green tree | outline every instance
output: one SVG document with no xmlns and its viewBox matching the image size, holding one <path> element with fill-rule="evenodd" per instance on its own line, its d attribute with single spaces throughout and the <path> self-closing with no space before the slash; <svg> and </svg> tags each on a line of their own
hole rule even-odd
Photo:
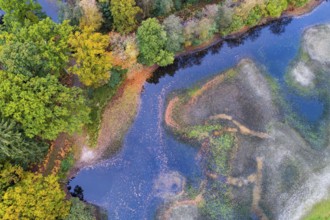
<svg viewBox="0 0 330 220">
<path fill-rule="evenodd" d="M 109 44 L 109 37 L 100 33 L 94 33 L 89 29 L 85 29 L 81 32 L 77 32 L 71 36 L 69 42 L 74 52 L 73 56 L 76 60 L 76 64 L 70 69 L 74 74 L 78 75 L 80 80 L 84 85 L 89 86 L 98 87 L 104 85 L 109 80 L 110 76 L 110 70 L 112 66 L 110 60 L 110 54 L 106 50 Z"/>
<path fill-rule="evenodd" d="M 156 0 L 155 3 L 155 7 L 156 5 L 155 11 L 157 15 L 165 15 L 169 13 L 174 9 L 174 5 L 173 0 Z"/>
<path fill-rule="evenodd" d="M 113 18 L 113 24 L 115 29 L 121 33 L 128 33 L 134 30 L 137 26 L 137 22 L 136 17 L 138 13 L 142 12 L 142 11 L 136 4 L 135 0 L 111 0 L 111 10 Z"/>
<path fill-rule="evenodd" d="M 183 49 L 184 37 L 183 35 L 184 31 L 182 22 L 180 18 L 174 15 L 171 15 L 165 19 L 163 23 L 164 29 L 166 31 L 168 38 L 167 37 L 166 48 L 167 50 L 173 52 L 177 52 Z"/>
<path fill-rule="evenodd" d="M 288 3 L 294 6 L 299 7 L 303 6 L 309 1 L 307 0 L 288 0 Z"/>
<path fill-rule="evenodd" d="M 288 7 L 288 3 L 287 0 L 272 0 L 271 2 L 270 0 L 266 6 L 266 8 L 270 16 L 275 17 L 280 17 L 283 11 Z"/>
<path fill-rule="evenodd" d="M 143 21 L 137 32 L 138 45 L 140 50 L 139 61 L 144 64 L 149 65 L 157 64 L 161 66 L 165 66 L 173 63 L 174 59 L 174 54 L 166 49 L 167 35 L 163 27 L 160 25 L 158 20 L 154 18 L 150 18 L 145 21 Z"/>
<path fill-rule="evenodd" d="M 45 219 L 50 220 L 63 219 L 68 215 L 70 207 L 70 202 L 65 200 L 65 193 L 61 189 L 56 177 L 52 175 L 45 177 L 31 173 L 26 172 L 20 181 L 13 186 L 8 188 L 2 197 L 2 201 L 0 203 L 0 218 L 4 220 L 28 219 L 43 220 Z"/>
<path fill-rule="evenodd" d="M 102 12 L 103 19 L 103 23 L 101 29 L 101 31 L 106 33 L 110 31 L 111 31 L 113 24 L 113 18 L 110 7 L 110 2 L 106 1 L 102 2 L 99 2 L 100 11 Z"/>
<path fill-rule="evenodd" d="M 79 198 L 72 198 L 71 200 L 72 204 L 71 206 L 69 215 L 64 219 L 67 220 L 96 220 L 96 219 L 93 215 L 94 211 L 95 212 L 94 208 L 89 205 L 87 205 L 83 202 L 78 199 Z"/>
<path fill-rule="evenodd" d="M 44 18 L 45 16 L 41 11 L 41 6 L 34 0 L 0 0 L 0 9 L 2 9 L 5 13 L 3 19 L 5 26 L 10 27 L 12 27 L 13 24 L 17 22 L 21 25 L 33 23 L 37 23 L 38 22 L 40 18 Z"/>
<path fill-rule="evenodd" d="M 82 95 L 82 91 L 78 88 L 68 88 L 62 85 L 55 76 L 49 75 L 45 77 L 36 77 L 32 78 L 19 74 L 14 74 L 4 71 L 0 71 L 0 111 L 4 117 L 12 118 L 21 124 L 27 136 L 31 138 L 37 135 L 45 139 L 55 139 L 60 132 L 67 132 L 72 133 L 80 129 L 84 123 L 88 122 L 89 108 L 86 107 L 85 99 Z"/>
<path fill-rule="evenodd" d="M 19 128 L 19 126 L 12 120 L 2 118 L 0 121 L 0 162 L 10 161 L 11 162 L 26 167 L 28 164 L 33 163 L 40 162 L 43 157 L 47 151 L 47 144 L 39 143 L 33 140 L 26 137 Z"/>
<path fill-rule="evenodd" d="M 69 53 L 68 40 L 69 36 L 72 31 L 72 29 L 67 20 L 61 24 L 57 24 L 49 18 L 47 18 L 35 24 L 21 28 L 14 28 L 11 33 L 3 32 L 0 35 L 0 62 L 5 70 L 17 74 L 22 74 L 30 76 L 43 76 L 50 73 L 58 75 L 63 68 L 67 65 L 69 58 Z"/>
</svg>

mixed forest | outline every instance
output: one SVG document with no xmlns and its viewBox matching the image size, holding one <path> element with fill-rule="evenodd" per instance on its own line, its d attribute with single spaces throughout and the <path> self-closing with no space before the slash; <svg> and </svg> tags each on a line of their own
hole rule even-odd
<svg viewBox="0 0 330 220">
<path fill-rule="evenodd" d="M 79 191 L 72 197 L 66 188 L 67 177 L 75 163 L 75 151 L 79 151 L 79 147 L 72 144 L 73 135 L 83 132 L 88 136 L 88 143 L 91 148 L 96 147 L 103 112 L 105 107 L 115 95 L 130 73 L 141 71 L 147 67 L 167 66 L 174 62 L 175 56 L 211 42 L 216 39 L 230 35 L 280 17 L 284 11 L 304 6 L 309 0 L 222 1 L 218 0 L 75 0 L 59 1 L 59 22 L 55 22 L 44 13 L 40 5 L 34 0 L 0 0 L 0 9 L 4 12 L 0 27 L 0 219 L 14 220 L 19 219 L 95 219 L 97 212 L 95 208 L 79 200 Z M 63 142 L 62 147 L 58 149 L 58 142 Z"/>
</svg>

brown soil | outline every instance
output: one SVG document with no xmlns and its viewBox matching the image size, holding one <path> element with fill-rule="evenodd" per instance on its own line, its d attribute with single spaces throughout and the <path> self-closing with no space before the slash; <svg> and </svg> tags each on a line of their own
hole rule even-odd
<svg viewBox="0 0 330 220">
<path fill-rule="evenodd" d="M 165 116 L 165 121 L 167 125 L 175 129 L 180 129 L 180 127 L 173 118 L 173 112 L 176 105 L 179 100 L 179 99 L 180 98 L 176 97 L 172 99 L 171 99 L 166 109 Z"/>
<path fill-rule="evenodd" d="M 262 187 L 262 178 L 263 160 L 260 158 L 258 157 L 256 158 L 257 162 L 257 172 L 255 184 L 253 190 L 253 197 L 252 208 L 254 212 L 258 215 L 261 220 L 268 220 L 268 218 L 260 207 L 259 205 L 261 197 Z"/>
<path fill-rule="evenodd" d="M 68 135 L 64 133 L 61 133 L 56 140 L 52 142 L 47 154 L 43 161 L 39 166 L 38 172 L 44 175 L 54 174 L 55 175 L 59 172 L 61 164 L 61 162 L 67 155 L 71 150 L 72 143 L 69 139 Z"/>
<path fill-rule="evenodd" d="M 137 68 L 127 73 L 127 79 L 119 89 L 114 98 L 109 102 L 104 111 L 98 138 L 97 146 L 93 149 L 88 147 L 87 136 L 83 134 L 75 137 L 76 145 L 82 146 L 82 149 L 78 158 L 79 158 L 76 164 L 76 167 L 81 168 L 95 163 L 112 154 L 116 153 L 121 146 L 124 136 L 130 127 L 138 110 L 140 103 L 140 95 L 143 89 L 143 86 L 146 80 L 150 77 L 152 73 L 158 66 L 153 66 L 151 67 L 147 67 Z"/>
<path fill-rule="evenodd" d="M 269 135 L 267 133 L 261 132 L 257 132 L 250 129 L 240 123 L 232 118 L 231 116 L 224 114 L 218 114 L 218 115 L 210 117 L 210 119 L 214 120 L 221 119 L 227 120 L 233 122 L 239 129 L 240 133 L 244 135 L 248 135 L 258 137 L 262 139 L 269 138 Z"/>
</svg>

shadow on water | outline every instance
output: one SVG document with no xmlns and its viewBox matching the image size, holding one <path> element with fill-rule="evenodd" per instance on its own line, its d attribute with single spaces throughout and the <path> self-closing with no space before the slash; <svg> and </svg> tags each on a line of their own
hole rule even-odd
<svg viewBox="0 0 330 220">
<path fill-rule="evenodd" d="M 77 185 L 84 189 L 82 198 L 89 202 L 103 207 L 108 210 L 109 219 L 154 219 L 157 209 L 167 201 L 162 196 L 178 191 L 180 185 L 185 179 L 186 184 L 198 185 L 205 177 L 201 170 L 201 163 L 198 159 L 198 149 L 179 141 L 164 129 L 164 110 L 167 104 L 167 99 L 173 91 L 190 88 L 197 83 L 213 76 L 236 65 L 243 58 L 249 58 L 263 65 L 272 77 L 278 81 L 282 90 L 285 84 L 284 76 L 290 63 L 298 54 L 302 33 L 305 28 L 317 24 L 330 22 L 329 4 L 322 4 L 315 12 L 302 17 L 291 19 L 283 19 L 252 30 L 238 40 L 227 40 L 200 52 L 177 58 L 174 64 L 165 68 L 159 68 L 152 78 L 145 85 L 145 89 L 141 96 L 141 105 L 137 116 L 130 130 L 126 135 L 122 150 L 114 157 L 90 168 L 82 169 L 69 184 L 74 193 L 79 195 L 80 189 L 74 190 Z M 323 110 L 326 106 L 316 100 L 311 102 L 304 98 L 287 102 L 291 105 L 295 105 L 297 109 L 302 110 L 297 114 L 305 116 L 312 115 L 312 121 L 324 116 Z"/>
<path fill-rule="evenodd" d="M 281 18 L 281 19 L 273 21 L 265 25 L 258 26 L 251 29 L 247 32 L 243 34 L 239 37 L 231 38 L 226 39 L 204 50 L 199 51 L 195 53 L 182 56 L 176 58 L 173 64 L 166 67 L 162 67 L 158 68 L 156 72 L 154 72 L 153 76 L 146 81 L 149 83 L 157 84 L 161 78 L 167 75 L 172 76 L 179 70 L 198 65 L 200 65 L 207 54 L 218 54 L 225 42 L 229 48 L 233 48 L 241 46 L 247 41 L 251 41 L 253 42 L 257 40 L 260 36 L 262 30 L 267 26 L 271 32 L 275 35 L 282 35 L 285 31 L 285 27 L 291 23 L 292 18 Z"/>
</svg>

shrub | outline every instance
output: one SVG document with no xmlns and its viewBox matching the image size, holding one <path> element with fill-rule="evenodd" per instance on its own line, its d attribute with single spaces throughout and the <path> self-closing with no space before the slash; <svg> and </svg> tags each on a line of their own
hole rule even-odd
<svg viewBox="0 0 330 220">
<path fill-rule="evenodd" d="M 266 8 L 270 16 L 275 17 L 280 17 L 283 11 L 287 8 L 288 4 L 287 0 L 272 0 L 271 2 L 270 0 L 266 6 Z"/>
<path fill-rule="evenodd" d="M 77 198 L 72 198 L 71 201 L 72 205 L 71 206 L 69 215 L 64 219 L 67 220 L 96 220 L 96 217 L 93 216 L 93 213 L 95 213 L 95 208 L 90 205 L 88 205 L 81 201 Z"/>
<path fill-rule="evenodd" d="M 249 14 L 246 20 L 246 24 L 249 26 L 253 26 L 257 24 L 258 24 L 258 23 L 261 19 L 263 17 L 263 13 L 261 8 L 259 7 L 261 6 L 255 6 L 254 8 L 250 10 Z"/>
<path fill-rule="evenodd" d="M 166 44 L 166 48 L 168 51 L 175 52 L 182 50 L 183 44 L 184 43 L 183 28 L 182 22 L 180 18 L 174 15 L 171 15 L 164 20 L 163 25 L 168 37 Z"/>
</svg>

